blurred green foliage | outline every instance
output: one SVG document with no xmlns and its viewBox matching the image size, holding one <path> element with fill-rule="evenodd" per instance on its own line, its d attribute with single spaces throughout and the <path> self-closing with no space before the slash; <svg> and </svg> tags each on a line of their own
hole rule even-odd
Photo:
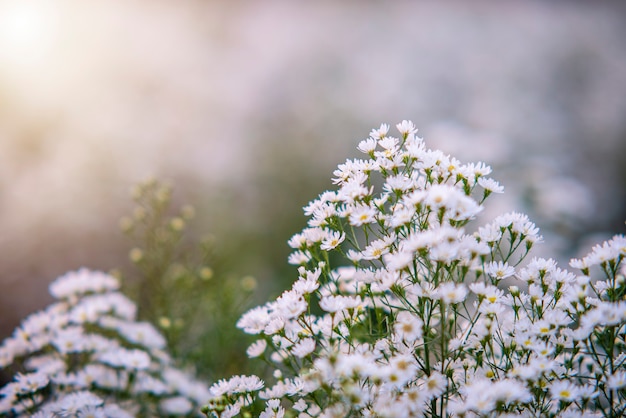
<svg viewBox="0 0 626 418">
<path fill-rule="evenodd" d="M 129 271 L 120 271 L 127 295 L 137 302 L 140 318 L 156 324 L 167 339 L 169 352 L 186 366 L 194 368 L 199 375 L 212 380 L 248 369 L 245 347 L 250 339 L 234 326 L 239 317 L 250 305 L 251 296 L 257 285 L 256 279 L 250 276 L 240 277 L 229 273 L 215 256 L 215 243 L 211 235 L 199 236 L 190 226 L 196 211 L 190 206 L 174 207 L 172 196 L 173 190 L 172 185 L 154 180 L 149 180 L 136 186 L 133 191 L 134 209 L 131 215 L 121 219 L 120 226 L 133 245 L 128 254 L 133 266 Z"/>
</svg>

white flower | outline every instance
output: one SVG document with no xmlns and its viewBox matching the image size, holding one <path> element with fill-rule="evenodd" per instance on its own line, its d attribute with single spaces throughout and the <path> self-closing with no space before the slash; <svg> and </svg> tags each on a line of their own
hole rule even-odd
<svg viewBox="0 0 626 418">
<path fill-rule="evenodd" d="M 252 358 L 259 357 L 265 350 L 267 346 L 267 341 L 263 339 L 259 339 L 253 343 L 249 346 L 246 352 L 248 356 L 248 357 Z"/>
<path fill-rule="evenodd" d="M 239 415 L 241 411 L 241 409 L 244 405 L 244 403 L 243 399 L 239 398 L 233 404 L 229 405 L 225 408 L 223 410 L 220 414 L 220 418 L 230 418 L 235 417 Z"/>
<path fill-rule="evenodd" d="M 428 194 L 426 196 L 425 203 L 434 210 L 447 206 L 453 210 L 457 199 L 462 192 L 456 188 L 445 184 L 437 184 L 432 186 L 427 190 Z"/>
<path fill-rule="evenodd" d="M 479 296 L 479 300 L 486 299 L 490 303 L 494 303 L 501 302 L 504 296 L 504 292 L 496 287 L 492 285 L 487 285 L 483 282 L 470 283 L 469 287 L 472 292 Z"/>
<path fill-rule="evenodd" d="M 133 387 L 133 393 L 149 393 L 154 395 L 159 396 L 172 393 L 172 390 L 163 381 L 152 376 L 144 372 L 140 372 L 136 374 L 135 381 Z"/>
<path fill-rule="evenodd" d="M 80 352 L 85 350 L 89 347 L 88 341 L 84 334 L 83 329 L 80 327 L 72 326 L 74 327 L 68 327 L 59 331 L 54 337 L 51 342 L 59 352 L 63 354 Z"/>
<path fill-rule="evenodd" d="M 341 185 L 341 188 L 338 192 L 338 198 L 347 204 L 351 204 L 358 200 L 363 199 L 371 193 L 371 189 L 369 189 L 363 185 L 360 177 L 355 179 L 348 179 L 345 183 Z"/>
<path fill-rule="evenodd" d="M 392 243 L 395 238 L 394 234 L 381 239 L 375 240 L 370 243 L 363 251 L 363 259 L 368 260 L 372 260 L 381 258 L 385 254 L 389 252 L 389 247 Z"/>
<path fill-rule="evenodd" d="M 167 367 L 162 372 L 162 378 L 172 390 L 179 393 L 194 401 L 198 405 L 204 404 L 210 396 L 210 392 L 204 382 L 195 380 L 191 375 L 173 367 Z"/>
<path fill-rule="evenodd" d="M 300 412 L 302 412 L 306 410 L 308 406 L 304 400 L 305 399 L 300 399 L 291 407 L 294 409 Z"/>
<path fill-rule="evenodd" d="M 241 375 L 236 375 L 227 380 L 223 379 L 214 384 L 209 390 L 211 397 L 218 398 L 225 394 L 230 394 L 243 393 L 257 391 L 263 388 L 264 382 L 258 377 L 254 375 L 249 376 Z"/>
<path fill-rule="evenodd" d="M 389 270 L 401 270 L 411 265 L 414 260 L 414 255 L 410 252 L 402 252 L 390 253 L 386 254 L 382 257 L 386 266 Z"/>
<path fill-rule="evenodd" d="M 113 404 L 107 404 L 102 407 L 105 414 L 108 418 L 133 418 L 133 415 L 123 409 L 117 405 Z"/>
<path fill-rule="evenodd" d="M 97 406 L 86 406 L 86 407 L 78 411 L 76 415 L 77 418 L 108 418 L 107 412 L 101 407 Z"/>
<path fill-rule="evenodd" d="M 18 385 L 19 390 L 22 394 L 26 394 L 30 395 L 35 393 L 41 389 L 47 386 L 49 382 L 48 376 L 44 373 L 38 372 L 33 373 L 29 373 L 25 374 L 19 373 L 17 374 L 15 379 Z"/>
<path fill-rule="evenodd" d="M 437 287 L 433 296 L 438 299 L 442 300 L 445 304 L 456 304 L 464 301 L 467 295 L 467 288 L 461 284 L 459 285 L 450 282 L 441 284 Z"/>
<path fill-rule="evenodd" d="M 493 223 L 479 228 L 476 236 L 480 241 L 485 242 L 492 243 L 497 241 L 502 238 L 502 231 L 499 226 Z"/>
<path fill-rule="evenodd" d="M 302 295 L 294 290 L 290 290 L 283 293 L 275 302 L 274 309 L 282 318 L 286 320 L 296 318 L 306 311 L 308 306 Z"/>
<path fill-rule="evenodd" d="M 294 345 L 291 351 L 292 354 L 299 358 L 305 357 L 311 353 L 315 350 L 316 342 L 313 338 L 305 338 Z"/>
<path fill-rule="evenodd" d="M 552 399 L 567 402 L 571 402 L 579 398 L 580 392 L 577 386 L 568 380 L 561 380 L 559 381 L 554 381 L 550 386 L 550 391 Z"/>
<path fill-rule="evenodd" d="M 288 263 L 294 265 L 303 265 L 307 263 L 311 260 L 311 255 L 309 251 L 299 251 L 299 250 L 290 254 L 288 258 Z"/>
<path fill-rule="evenodd" d="M 486 274 L 498 281 L 512 276 L 515 274 L 515 269 L 511 266 L 508 265 L 508 263 L 503 263 L 502 261 L 494 262 L 487 263 L 484 270 Z"/>
<path fill-rule="evenodd" d="M 593 399 L 599 396 L 599 392 L 595 390 L 594 386 L 588 385 L 584 385 L 582 386 L 578 386 L 578 390 L 580 398 L 587 400 L 588 399 Z"/>
<path fill-rule="evenodd" d="M 145 322 L 132 322 L 118 321 L 116 328 L 119 333 L 129 341 L 147 348 L 163 349 L 166 345 L 166 340 L 156 329 L 152 324 Z"/>
<path fill-rule="evenodd" d="M 481 176 L 478 180 L 478 184 L 485 190 L 490 192 L 491 193 L 503 193 L 504 189 L 504 187 L 502 186 L 496 181 L 490 178 L 482 177 Z"/>
<path fill-rule="evenodd" d="M 351 209 L 349 213 L 349 219 L 350 225 L 355 226 L 362 226 L 362 225 L 376 222 L 377 210 L 369 205 L 362 204 L 358 204 Z"/>
<path fill-rule="evenodd" d="M 268 311 L 267 307 L 263 306 L 254 308 L 245 313 L 237 322 L 237 327 L 241 329 L 245 332 L 249 334 L 258 334 L 262 332 L 265 328 L 269 322 L 271 318 Z"/>
<path fill-rule="evenodd" d="M 477 378 L 461 388 L 466 399 L 464 404 L 459 406 L 459 412 L 472 411 L 482 414 L 489 414 L 495 408 L 496 398 L 494 397 L 493 386 L 492 382 L 483 378 Z"/>
<path fill-rule="evenodd" d="M 143 370 L 148 368 L 150 364 L 150 357 L 146 352 L 136 349 L 129 350 L 123 348 L 119 348 L 103 352 L 97 356 L 102 363 L 110 365 L 116 368 L 122 368 L 132 370 Z"/>
<path fill-rule="evenodd" d="M 464 166 L 470 174 L 476 177 L 483 178 L 488 175 L 492 172 L 492 168 L 481 161 L 477 163 L 470 163 Z"/>
<path fill-rule="evenodd" d="M 507 404 L 514 402 L 526 403 L 531 401 L 533 396 L 525 385 L 517 380 L 509 379 L 504 379 L 495 382 L 492 386 L 492 394 L 494 398 Z"/>
<path fill-rule="evenodd" d="M 318 280 L 321 274 L 321 267 L 317 268 L 313 271 L 306 270 L 302 265 L 298 270 L 300 276 L 298 280 L 293 284 L 292 289 L 295 292 L 301 295 L 309 294 L 314 292 L 315 290 L 319 288 L 319 282 Z"/>
<path fill-rule="evenodd" d="M 394 208 L 394 211 L 392 215 L 386 219 L 386 224 L 393 228 L 396 228 L 405 225 L 410 224 L 411 221 L 416 212 L 413 206 L 406 207 L 401 205 Z"/>
<path fill-rule="evenodd" d="M 103 405 L 103 400 L 96 395 L 88 391 L 81 391 L 68 394 L 56 402 L 56 412 L 59 412 L 63 416 L 71 416 L 76 414 L 85 408 Z"/>
<path fill-rule="evenodd" d="M 352 309 L 357 307 L 362 304 L 362 300 L 358 297 L 353 297 L 337 295 L 332 295 L 321 298 L 319 305 L 321 309 L 327 312 L 332 312 L 332 313 L 348 309 Z"/>
<path fill-rule="evenodd" d="M 551 274 L 556 268 L 556 263 L 553 259 L 549 259 L 539 258 L 534 257 L 531 261 L 527 266 L 527 269 L 535 272 L 535 274 L 540 275 Z"/>
<path fill-rule="evenodd" d="M 306 238 L 303 234 L 297 233 L 299 234 L 295 234 L 289 239 L 288 244 L 292 249 L 302 249 L 306 244 L 307 243 Z"/>
<path fill-rule="evenodd" d="M 85 366 L 85 368 L 77 373 L 76 379 L 79 385 L 84 384 L 85 387 L 89 387 L 92 384 L 98 387 L 103 388 L 117 390 L 122 390 L 126 387 L 127 383 L 126 375 L 101 364 L 90 364 Z"/>
<path fill-rule="evenodd" d="M 581 259 L 573 259 L 575 258 L 571 259 L 569 263 L 570 267 L 581 270 L 588 269 L 590 265 L 587 265 L 587 261 L 585 258 Z"/>
<path fill-rule="evenodd" d="M 446 377 L 441 374 L 437 372 L 433 372 L 430 376 L 426 377 L 423 387 L 423 392 L 424 390 L 426 396 L 431 399 L 440 395 L 444 392 L 447 386 L 448 382 Z"/>
<path fill-rule="evenodd" d="M 187 415 L 193 410 L 193 405 L 187 398 L 180 396 L 176 397 L 163 399 L 160 403 L 160 409 L 168 415 Z"/>
<path fill-rule="evenodd" d="M 385 137 L 389 131 L 389 126 L 390 125 L 382 123 L 378 129 L 373 129 L 370 133 L 370 138 L 379 139 L 381 139 Z"/>
<path fill-rule="evenodd" d="M 338 231 L 326 230 L 326 237 L 322 241 L 320 248 L 323 250 L 329 251 L 335 248 L 341 244 L 345 239 L 345 233 Z"/>
<path fill-rule="evenodd" d="M 316 368 L 326 375 L 329 381 L 335 373 L 340 376 L 351 377 L 355 376 L 364 377 L 372 376 L 378 369 L 378 365 L 374 361 L 371 355 L 368 355 L 360 353 L 356 353 L 352 354 L 348 354 L 340 355 L 336 361 L 336 365 L 328 364 L 325 361 L 321 360 L 315 362 Z"/>
<path fill-rule="evenodd" d="M 280 405 L 280 399 L 272 399 L 267 401 L 265 410 L 260 413 L 259 418 L 283 418 L 285 414 L 285 410 Z"/>
<path fill-rule="evenodd" d="M 413 187 L 413 183 L 411 179 L 404 175 L 401 174 L 393 176 L 387 177 L 384 186 L 384 190 L 388 192 L 405 192 Z"/>
<path fill-rule="evenodd" d="M 453 261 L 457 259 L 459 254 L 458 255 L 459 246 L 455 243 L 450 243 L 444 242 L 437 245 L 431 248 L 429 255 L 431 260 L 443 263 L 448 263 Z"/>
<path fill-rule="evenodd" d="M 399 354 L 390 358 L 388 367 L 386 367 L 387 377 L 388 380 L 393 380 L 393 386 L 400 387 L 404 385 L 410 381 L 415 379 L 418 369 L 418 365 L 413 355 L 405 354 Z"/>
<path fill-rule="evenodd" d="M 609 261 L 614 261 L 622 252 L 620 246 L 616 245 L 613 245 L 613 241 L 609 241 L 599 245 L 593 246 L 592 252 L 585 257 L 585 261 L 587 265 L 600 265 L 605 263 Z"/>
<path fill-rule="evenodd" d="M 361 252 L 355 251 L 351 249 L 346 253 L 346 258 L 351 261 L 355 263 L 356 263 L 362 260 L 363 258 L 363 256 Z"/>
<path fill-rule="evenodd" d="M 371 153 L 376 149 L 377 145 L 377 139 L 375 138 L 371 138 L 371 137 L 364 140 L 363 140 L 358 144 L 357 149 L 362 152 L 367 154 Z"/>
<path fill-rule="evenodd" d="M 407 120 L 403 120 L 402 122 L 397 124 L 396 127 L 400 133 L 404 136 L 413 135 L 417 132 L 417 129 L 413 123 L 413 122 Z"/>
<path fill-rule="evenodd" d="M 284 318 L 280 316 L 273 316 L 269 321 L 263 330 L 266 335 L 273 335 L 279 332 L 284 329 L 285 325 L 285 318 Z"/>
<path fill-rule="evenodd" d="M 77 271 L 67 273 L 57 279 L 51 284 L 49 289 L 52 296 L 58 299 L 62 299 L 90 292 L 100 293 L 107 291 L 115 290 L 119 288 L 119 284 L 118 280 L 109 275 L 99 272 L 95 272 L 85 269 L 81 269 Z"/>
<path fill-rule="evenodd" d="M 609 376 L 606 382 L 606 386 L 611 390 L 617 390 L 622 388 L 626 386 L 626 372 L 622 371 L 619 371 Z"/>
</svg>

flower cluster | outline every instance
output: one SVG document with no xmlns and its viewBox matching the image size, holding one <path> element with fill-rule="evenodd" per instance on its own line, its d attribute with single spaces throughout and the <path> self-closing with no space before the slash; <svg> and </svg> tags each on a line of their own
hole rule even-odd
<svg viewBox="0 0 626 418">
<path fill-rule="evenodd" d="M 135 416 L 190 416 L 209 397 L 207 387 L 196 381 L 188 374 L 176 368 L 164 349 L 166 341 L 150 323 L 136 321 L 136 305 L 118 291 L 119 283 L 117 279 L 107 274 L 82 269 L 60 277 L 50 285 L 50 293 L 57 301 L 42 311 L 25 318 L 19 327 L 0 346 L 0 369 L 13 367 L 18 369 L 12 381 L 0 389 L 0 415 L 44 417 L 104 417 L 119 418 Z"/>
<path fill-rule="evenodd" d="M 398 124 L 399 137 L 390 136 L 388 124 L 374 130 L 357 146 L 368 158 L 345 161 L 334 173 L 335 191 L 328 191 L 304 208 L 309 218 L 308 227 L 291 238 L 290 263 L 300 265 L 298 281 L 274 301 L 246 312 L 237 327 L 260 338 L 247 349 L 249 357 L 264 357 L 273 365 L 275 382 L 268 386 L 257 376 L 236 376 L 213 385 L 206 415 L 223 418 L 259 410 L 264 417 L 282 417 L 287 409 L 296 411 L 300 417 L 378 416 L 382 417 L 501 416 L 623 416 L 626 397 L 626 283 L 622 261 L 626 253 L 626 238 L 617 236 L 570 265 L 581 270 L 579 276 L 562 269 L 551 259 L 535 258 L 525 263 L 526 254 L 542 239 L 536 226 L 523 214 L 507 213 L 482 226 L 472 225 L 486 198 L 504 189 L 488 176 L 492 170 L 483 163 L 464 164 L 440 151 L 427 149 L 411 121 Z"/>
</svg>

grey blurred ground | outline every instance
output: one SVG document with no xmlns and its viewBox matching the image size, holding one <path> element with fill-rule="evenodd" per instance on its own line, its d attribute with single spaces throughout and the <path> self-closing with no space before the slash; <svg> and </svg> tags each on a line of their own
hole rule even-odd
<svg viewBox="0 0 626 418">
<path fill-rule="evenodd" d="M 129 188 L 149 176 L 175 181 L 178 200 L 194 204 L 198 213 L 195 229 L 213 233 L 221 255 L 234 274 L 258 276 L 262 292 L 273 292 L 294 278 L 295 269 L 286 265 L 287 239 L 305 224 L 300 207 L 329 186 L 333 166 L 356 154 L 355 145 L 380 123 L 412 118 L 431 147 L 441 147 L 462 161 L 483 160 L 495 168 L 494 176 L 506 187 L 506 195 L 495 198 L 493 208 L 526 210 L 545 232 L 548 243 L 564 257 L 574 254 L 590 235 L 624 230 L 626 191 L 626 9 L 621 2 L 554 1 L 398 2 L 355 1 L 281 2 L 163 0 L 30 2 L 4 0 L 0 2 L 0 279 L 0 336 L 8 334 L 24 315 L 48 303 L 47 284 L 60 273 L 83 266 L 104 269 L 127 265 L 128 243 L 116 229 L 120 217 L 130 210 Z"/>
</svg>

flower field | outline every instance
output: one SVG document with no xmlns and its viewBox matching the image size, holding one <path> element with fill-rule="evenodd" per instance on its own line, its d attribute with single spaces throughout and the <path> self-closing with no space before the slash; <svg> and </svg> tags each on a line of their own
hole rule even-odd
<svg viewBox="0 0 626 418">
<path fill-rule="evenodd" d="M 0 387 L 0 417 L 288 417 L 626 417 L 626 164 L 626 8 L 623 0 L 568 1 L 336 1 L 77 0 L 0 0 Z"/>
</svg>

